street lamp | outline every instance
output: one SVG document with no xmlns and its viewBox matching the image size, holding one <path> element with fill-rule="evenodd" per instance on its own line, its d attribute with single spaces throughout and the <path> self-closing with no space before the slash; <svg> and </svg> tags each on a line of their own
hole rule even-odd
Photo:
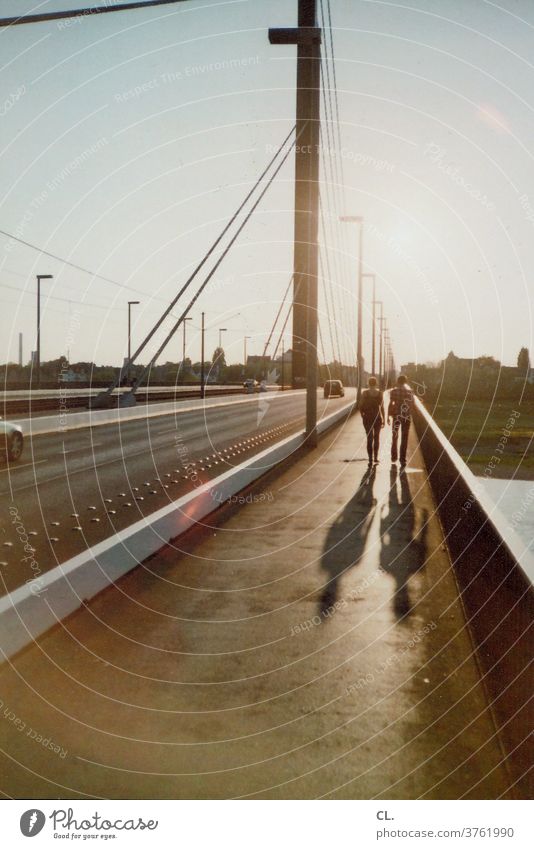
<svg viewBox="0 0 534 849">
<path fill-rule="evenodd" d="M 130 363 L 131 359 L 131 306 L 140 304 L 140 301 L 136 300 L 135 301 L 131 300 L 133 301 L 128 301 L 128 348 L 127 371 L 127 375 L 126 375 L 128 383 L 130 382 L 130 375 L 131 367 Z"/>
<path fill-rule="evenodd" d="M 357 403 L 359 403 L 361 391 L 363 364 L 362 351 L 362 309 L 363 255 L 363 228 L 364 218 L 361 216 L 340 216 L 340 221 L 351 223 L 355 223 L 359 225 L 359 244 L 358 251 L 359 255 L 358 264 L 358 315 L 357 338 L 357 364 L 358 374 Z"/>
<path fill-rule="evenodd" d="M 136 300 L 134 301 L 128 301 L 128 366 L 131 358 L 131 305 L 139 305 L 140 301 Z"/>
<path fill-rule="evenodd" d="M 380 316 L 378 320 L 379 321 L 380 331 L 379 359 L 379 382 L 382 386 L 383 366 L 383 346 L 384 324 L 386 320 L 383 314 L 383 301 L 377 301 L 377 303 L 380 307 Z"/>
<path fill-rule="evenodd" d="M 389 353 L 390 349 L 389 330 L 386 323 L 384 331 L 384 373 L 385 389 L 389 388 Z"/>
<path fill-rule="evenodd" d="M 367 278 L 372 278 L 373 283 L 372 294 L 372 374 L 375 375 L 375 333 L 376 327 L 375 310 L 376 284 L 376 279 L 375 274 L 371 273 L 366 273 L 361 276 Z"/>
<path fill-rule="evenodd" d="M 217 347 L 221 348 L 222 346 L 222 333 L 227 331 L 227 328 L 219 328 L 219 346 Z"/>
<path fill-rule="evenodd" d="M 245 378 L 246 376 L 247 352 L 247 340 L 249 340 L 253 337 L 249 336 L 244 336 L 244 367 L 243 371 Z"/>
<path fill-rule="evenodd" d="M 204 370 L 205 348 L 205 314 L 206 313 L 202 312 L 201 317 L 201 364 L 200 387 L 200 397 L 202 400 L 205 396 L 205 377 Z"/>
<path fill-rule="evenodd" d="M 185 361 L 186 353 L 186 322 L 189 321 L 193 321 L 192 317 L 187 317 L 183 319 L 183 341 L 182 364 L 182 368 Z"/>
<path fill-rule="evenodd" d="M 36 360 L 35 364 L 37 373 L 37 388 L 40 388 L 41 378 L 41 354 L 40 337 L 41 329 L 40 306 L 40 286 L 41 280 L 48 279 L 52 279 L 53 275 L 48 274 L 44 275 L 36 275 L 37 279 L 37 333 L 36 356 Z"/>
</svg>

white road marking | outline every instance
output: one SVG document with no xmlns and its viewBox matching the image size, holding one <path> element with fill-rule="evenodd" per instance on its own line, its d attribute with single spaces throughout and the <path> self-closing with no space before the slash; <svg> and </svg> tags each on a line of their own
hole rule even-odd
<svg viewBox="0 0 534 849">
<path fill-rule="evenodd" d="M 20 465 L 21 464 L 14 464 L 4 468 L 0 469 L 0 472 L 5 472 L 10 471 L 12 472 L 16 470 L 35 466 L 35 465 L 48 462 L 48 459 L 42 459 L 33 462 Z"/>
<path fill-rule="evenodd" d="M 58 456 L 64 456 L 71 453 L 75 451 L 86 450 L 101 446 L 105 443 L 99 443 L 93 442 L 87 446 L 79 446 L 75 448 L 64 449 L 60 452 L 58 452 Z"/>
</svg>

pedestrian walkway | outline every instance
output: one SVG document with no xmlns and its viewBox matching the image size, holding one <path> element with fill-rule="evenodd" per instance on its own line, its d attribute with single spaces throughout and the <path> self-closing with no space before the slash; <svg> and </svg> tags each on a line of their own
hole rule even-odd
<svg viewBox="0 0 534 849">
<path fill-rule="evenodd" d="M 403 472 L 389 463 L 386 444 L 378 468 L 368 471 L 363 427 L 357 415 L 322 439 L 318 449 L 305 455 L 245 498 L 242 508 L 181 552 L 170 546 L 69 619 L 0 671 L 1 735 L 3 785 L 14 797 L 209 798 L 513 798 L 512 784 L 489 708 L 415 435 L 410 435 L 408 467 Z"/>
</svg>

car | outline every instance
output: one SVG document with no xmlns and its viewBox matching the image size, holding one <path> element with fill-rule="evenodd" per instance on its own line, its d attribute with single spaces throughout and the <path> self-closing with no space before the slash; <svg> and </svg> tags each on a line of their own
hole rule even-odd
<svg viewBox="0 0 534 849">
<path fill-rule="evenodd" d="M 255 392 L 258 385 L 258 383 L 255 379 L 249 378 L 244 381 L 243 384 L 244 391 L 249 394 Z"/>
<path fill-rule="evenodd" d="M 324 398 L 327 398 L 335 396 L 343 397 L 345 395 L 345 391 L 341 380 L 333 379 L 325 381 L 324 386 Z"/>
<path fill-rule="evenodd" d="M 5 444 L 4 450 L 10 462 L 17 462 L 21 456 L 23 451 L 24 439 L 22 429 L 19 425 L 4 420 L 0 418 L 0 432 L 4 434 Z"/>
</svg>

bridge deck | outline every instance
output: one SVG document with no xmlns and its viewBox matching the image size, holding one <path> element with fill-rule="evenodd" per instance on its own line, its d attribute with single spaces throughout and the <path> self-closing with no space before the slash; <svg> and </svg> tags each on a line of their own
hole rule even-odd
<svg viewBox="0 0 534 849">
<path fill-rule="evenodd" d="M 185 552 L 167 549 L 19 656 L 0 673 L 2 770 L 12 795 L 22 797 L 222 798 L 243 796 L 285 798 L 492 798 L 513 796 L 512 783 L 495 730 L 415 436 L 411 433 L 411 455 L 405 475 L 389 468 L 386 444 L 375 475 L 367 475 L 361 420 L 355 416 L 321 442 L 320 447 L 265 483 L 263 492 Z"/>
</svg>

